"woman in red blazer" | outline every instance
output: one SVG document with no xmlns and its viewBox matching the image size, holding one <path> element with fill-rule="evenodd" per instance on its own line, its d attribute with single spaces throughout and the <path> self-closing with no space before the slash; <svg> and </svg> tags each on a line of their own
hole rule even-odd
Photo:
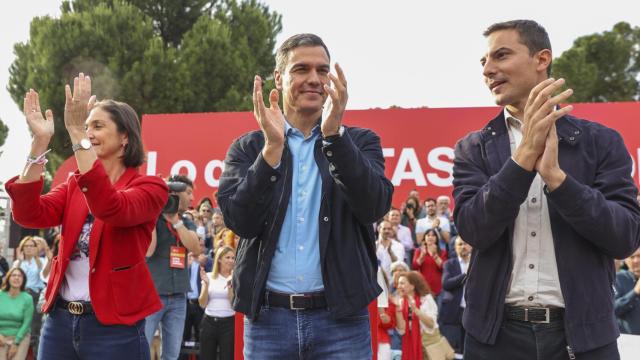
<svg viewBox="0 0 640 360">
<path fill-rule="evenodd" d="M 160 178 L 140 175 L 137 169 L 144 159 L 138 116 L 129 105 L 111 100 L 95 103 L 95 96 L 91 96 L 91 79 L 81 73 L 75 78 L 73 93 L 67 85 L 64 121 L 72 143 L 78 168 L 65 182 L 44 195 L 40 195 L 43 185 L 42 174 L 46 161 L 45 154 L 54 131 L 53 113 L 49 110 L 42 116 L 37 92 L 30 90 L 24 98 L 24 113 L 33 136 L 30 155 L 23 173 L 7 182 L 6 189 L 12 200 L 12 216 L 21 225 L 32 228 L 52 227 L 62 224 L 62 235 L 57 256 L 53 258 L 43 311 L 49 313 L 42 330 L 38 359 L 149 359 L 149 347 L 144 335 L 144 318 L 160 309 L 161 304 L 145 262 L 145 255 L 156 220 L 168 197 L 168 188 Z"/>
<path fill-rule="evenodd" d="M 447 254 L 446 250 L 438 250 L 438 235 L 434 229 L 428 229 L 425 233 L 422 243 L 418 249 L 414 252 L 414 256 L 412 264 L 413 269 L 417 270 L 423 275 L 435 297 L 436 297 L 441 293 L 442 286 L 443 263 L 447 258 Z"/>
</svg>

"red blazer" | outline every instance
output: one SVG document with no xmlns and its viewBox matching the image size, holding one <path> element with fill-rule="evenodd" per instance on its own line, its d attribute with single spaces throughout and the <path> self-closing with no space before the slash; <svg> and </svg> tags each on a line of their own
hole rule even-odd
<svg viewBox="0 0 640 360">
<path fill-rule="evenodd" d="M 90 209 L 95 219 L 90 236 L 90 264 L 89 287 L 91 300 L 97 319 L 104 325 L 120 324 L 131 325 L 162 308 L 161 303 L 145 261 L 145 253 L 150 243 L 152 230 L 168 196 L 168 187 L 159 177 L 139 175 L 136 168 L 128 168 L 115 184 L 111 183 L 101 162 L 97 160 L 90 171 L 82 175 L 77 172 L 69 176 L 68 181 L 41 195 L 43 180 L 29 183 L 16 183 L 17 176 L 6 182 L 5 187 L 12 200 L 12 213 L 16 222 L 28 228 L 45 228 L 63 224 L 58 256 L 53 257 L 46 293 L 46 300 L 42 308 L 43 312 L 48 312 L 54 304 L 83 225 Z"/>
<path fill-rule="evenodd" d="M 417 248 L 414 253 L 412 264 L 413 269 L 417 270 L 422 274 L 434 295 L 434 298 L 441 292 L 442 286 L 443 263 L 447 258 L 447 252 L 442 249 L 439 255 L 442 260 L 440 267 L 428 253 L 424 258 L 422 265 L 418 264 L 417 260 L 419 257 L 421 252 L 421 248 Z"/>
</svg>

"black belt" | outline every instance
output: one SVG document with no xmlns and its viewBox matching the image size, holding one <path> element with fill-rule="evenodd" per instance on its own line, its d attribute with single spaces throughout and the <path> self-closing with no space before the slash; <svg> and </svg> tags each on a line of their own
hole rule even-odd
<svg viewBox="0 0 640 360">
<path fill-rule="evenodd" d="M 205 318 L 211 321 L 217 322 L 230 321 L 234 320 L 235 318 L 235 316 L 234 315 L 226 317 L 218 317 L 212 316 L 205 314 Z"/>
<path fill-rule="evenodd" d="M 535 307 L 513 306 L 505 306 L 505 316 L 507 319 L 527 322 L 536 323 L 548 323 L 558 321 L 563 319 L 564 310 L 563 308 Z"/>
<path fill-rule="evenodd" d="M 67 301 L 59 297 L 55 306 L 66 310 L 70 313 L 74 315 L 93 314 L 94 312 L 93 308 L 90 302 L 84 301 Z"/>
<path fill-rule="evenodd" d="M 286 308 L 292 310 L 305 310 L 326 308 L 327 304 L 324 292 L 320 292 L 305 294 L 287 294 L 270 291 L 266 291 L 265 296 L 264 303 L 269 306 Z"/>
</svg>

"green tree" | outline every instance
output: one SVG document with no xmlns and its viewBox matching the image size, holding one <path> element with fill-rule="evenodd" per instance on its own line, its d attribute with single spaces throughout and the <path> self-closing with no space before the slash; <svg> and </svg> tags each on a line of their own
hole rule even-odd
<svg viewBox="0 0 640 360">
<path fill-rule="evenodd" d="M 5 141 L 9 131 L 9 129 L 5 123 L 0 119 L 0 147 L 4 145 Z"/>
<path fill-rule="evenodd" d="M 632 28 L 627 22 L 620 22 L 614 26 L 612 30 L 597 34 L 583 36 L 575 40 L 573 46 L 559 57 L 554 60 L 552 71 L 554 78 L 562 77 L 566 79 L 568 86 L 575 90 L 571 100 L 577 102 L 633 101 L 640 99 L 640 86 L 638 80 L 638 74 L 640 70 L 640 27 Z"/>
<path fill-rule="evenodd" d="M 232 0 L 209 1 L 197 0 L 156 1 L 148 0 L 72 0 L 62 2 L 60 18 L 40 17 L 32 19 L 29 42 L 14 45 L 15 60 L 11 66 L 8 89 L 14 101 L 20 108 L 25 92 L 32 88 L 38 90 L 43 108 L 50 108 L 54 111 L 56 130 L 52 146 L 56 162 L 50 160 L 53 171 L 60 162 L 71 154 L 71 147 L 63 124 L 64 86 L 80 72 L 92 75 L 94 91 L 98 99 L 113 98 L 126 101 L 140 113 L 165 113 L 245 110 L 251 108 L 252 79 L 254 74 L 269 75 L 275 66 L 274 55 L 275 37 L 281 30 L 281 17 L 255 0 L 236 1 Z"/>
</svg>

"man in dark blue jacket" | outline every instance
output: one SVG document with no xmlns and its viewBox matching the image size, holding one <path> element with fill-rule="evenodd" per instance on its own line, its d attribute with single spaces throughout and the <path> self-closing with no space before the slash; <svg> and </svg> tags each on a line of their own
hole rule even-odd
<svg viewBox="0 0 640 360">
<path fill-rule="evenodd" d="M 274 76 L 276 87 L 269 95 L 270 108 L 264 105 L 261 80 L 257 75 L 254 82 L 254 114 L 262 131 L 249 132 L 234 142 L 228 151 L 218 193 L 218 200 L 228 227 L 241 237 L 237 253 L 233 280 L 234 296 L 233 307 L 246 315 L 244 334 L 244 356 L 249 359 L 271 359 L 294 358 L 325 359 L 338 358 L 371 359 L 371 339 L 367 306 L 381 291 L 376 278 L 377 265 L 372 224 L 389 211 L 393 188 L 384 175 L 384 161 L 379 137 L 369 130 L 342 126 L 342 118 L 347 102 L 347 83 L 342 69 L 336 64 L 336 75 L 331 74 L 329 51 L 320 38 L 311 34 L 299 34 L 288 39 L 278 48 Z M 329 95 L 331 100 L 323 117 L 323 106 Z M 278 106 L 280 91 L 283 97 L 283 111 Z"/>
<path fill-rule="evenodd" d="M 628 270 L 621 270 L 616 275 L 616 292 L 614 309 L 618 320 L 621 332 L 627 334 L 640 335 L 640 247 L 637 251 L 625 260 Z"/>
<path fill-rule="evenodd" d="M 460 235 L 474 248 L 465 286 L 466 307 L 462 318 L 467 335 L 465 341 L 465 359 L 614 359 L 619 357 L 616 340 L 619 334 L 613 307 L 614 258 L 627 258 L 639 245 L 640 209 L 636 200 L 637 189 L 631 177 L 632 162 L 619 133 L 599 124 L 569 116 L 572 106 L 559 107 L 572 93 L 571 89 L 559 92 L 565 81 L 549 79 L 552 56 L 548 35 L 540 25 L 529 19 L 494 24 L 487 29 L 488 50 L 481 60 L 485 81 L 502 111 L 481 130 L 468 135 L 456 145 L 453 174 L 454 194 L 456 202 L 454 216 Z"/>
<path fill-rule="evenodd" d="M 459 235 L 455 239 L 454 255 L 450 255 L 449 259 L 443 265 L 441 305 L 438 315 L 438 321 L 442 335 L 446 337 L 455 349 L 457 353 L 462 353 L 465 335 L 464 329 L 462 325 L 462 316 L 465 305 L 463 295 L 465 282 L 471 254 L 471 248 Z"/>
</svg>

